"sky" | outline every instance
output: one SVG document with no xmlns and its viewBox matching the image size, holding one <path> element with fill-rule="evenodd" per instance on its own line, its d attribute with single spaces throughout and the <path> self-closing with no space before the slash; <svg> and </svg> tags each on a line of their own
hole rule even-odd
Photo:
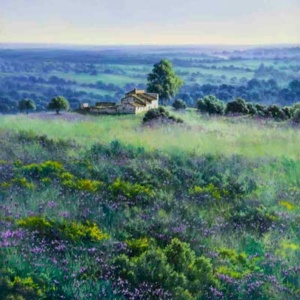
<svg viewBox="0 0 300 300">
<path fill-rule="evenodd" d="M 276 44 L 300 44 L 300 0 L 150 0 L 146 1 L 140 0 L 0 0 L 0 43 L 30 43 L 100 45 L 253 45 Z"/>
</svg>

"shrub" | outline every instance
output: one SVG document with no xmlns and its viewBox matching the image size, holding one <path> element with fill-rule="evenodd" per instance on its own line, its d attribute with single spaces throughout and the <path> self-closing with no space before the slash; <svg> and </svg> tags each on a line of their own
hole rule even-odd
<svg viewBox="0 0 300 300">
<path fill-rule="evenodd" d="M 210 95 L 209 96 L 205 96 L 203 99 L 199 99 L 197 102 L 197 110 L 203 113 L 214 114 L 219 115 L 223 115 L 225 111 L 225 103 L 214 96 Z"/>
<path fill-rule="evenodd" d="M 22 167 L 21 170 L 25 175 L 38 178 L 49 177 L 57 176 L 63 172 L 64 172 L 64 169 L 62 163 L 54 161 L 46 161 L 40 164 L 33 164 L 27 165 Z"/>
<path fill-rule="evenodd" d="M 197 299 L 209 291 L 209 288 L 218 286 L 218 282 L 214 276 L 212 265 L 208 259 L 202 256 L 198 257 L 195 254 L 190 248 L 189 244 L 183 242 L 175 238 L 163 249 L 153 245 L 136 257 L 130 258 L 123 254 L 117 257 L 114 262 L 118 276 L 125 278 L 136 286 L 143 282 L 153 284 L 157 284 L 162 288 L 172 293 L 175 299 Z"/>
<path fill-rule="evenodd" d="M 265 105 L 257 104 L 255 104 L 255 108 L 257 112 L 257 116 L 258 115 L 262 117 L 268 117 L 268 113 L 267 108 Z"/>
<path fill-rule="evenodd" d="M 66 239 L 74 242 L 87 241 L 96 242 L 108 238 L 109 236 L 101 231 L 98 226 L 94 223 L 87 221 L 83 223 L 79 222 L 72 222 L 66 221 L 60 222 L 38 216 L 31 216 L 26 218 L 17 220 L 17 225 L 31 231 L 36 231 L 41 238 L 51 239 Z"/>
<path fill-rule="evenodd" d="M 154 120 L 159 121 L 165 122 L 172 121 L 176 123 L 181 123 L 184 121 L 180 119 L 170 115 L 168 111 L 165 108 L 161 107 L 157 107 L 159 108 L 151 109 L 148 111 L 146 113 L 143 119 L 143 123 L 146 123 Z"/>
<path fill-rule="evenodd" d="M 131 251 L 133 256 L 138 256 L 140 255 L 149 249 L 149 239 L 145 237 L 143 238 L 135 239 L 126 241 L 128 247 Z"/>
<path fill-rule="evenodd" d="M 265 207 L 261 205 L 261 206 L 256 207 L 255 204 L 250 202 L 246 205 L 242 205 L 241 207 L 237 206 L 229 221 L 233 223 L 236 228 L 249 230 L 250 231 L 255 232 L 261 235 L 265 233 L 278 221 L 278 217 L 272 212 L 267 211 Z"/>
<path fill-rule="evenodd" d="M 248 110 L 250 115 L 254 116 L 255 115 L 258 113 L 256 106 L 256 105 L 250 102 L 248 102 L 247 105 Z"/>
<path fill-rule="evenodd" d="M 296 109 L 293 114 L 292 120 L 296 123 L 299 124 L 300 122 L 300 108 L 298 109 Z"/>
<path fill-rule="evenodd" d="M 129 199 L 134 199 L 138 196 L 153 196 L 154 194 L 150 189 L 149 187 L 146 187 L 136 183 L 132 184 L 129 182 L 124 181 L 119 178 L 109 187 L 109 190 L 115 195 L 122 195 Z"/>
<path fill-rule="evenodd" d="M 92 180 L 86 179 L 78 179 L 74 187 L 79 190 L 81 191 L 94 192 L 98 191 L 103 185 L 103 183 L 99 181 Z"/>
<path fill-rule="evenodd" d="M 275 105 L 272 105 L 268 107 L 267 111 L 270 117 L 274 118 L 276 121 L 280 121 L 285 120 L 288 118 L 284 111 L 279 107 Z"/>
<path fill-rule="evenodd" d="M 189 189 L 189 193 L 191 196 L 198 197 L 205 199 L 208 197 L 206 196 L 210 196 L 214 199 L 219 200 L 223 197 L 221 196 L 226 196 L 230 193 L 228 191 L 222 190 L 215 186 L 213 186 L 215 185 L 211 183 L 204 187 L 196 186 L 195 186 Z"/>
<path fill-rule="evenodd" d="M 186 104 L 183 100 L 179 99 L 178 99 L 174 101 L 173 105 L 172 105 L 174 109 L 178 110 L 182 110 L 186 109 L 187 105 Z"/>
<path fill-rule="evenodd" d="M 300 102 L 295 103 L 291 108 L 293 114 L 297 109 L 300 109 Z"/>
<path fill-rule="evenodd" d="M 292 107 L 286 106 L 282 108 L 282 110 L 286 116 L 288 120 L 289 119 L 292 118 L 293 114 L 293 110 Z"/>
<path fill-rule="evenodd" d="M 22 277 L 11 275 L 0 278 L 0 298 L 4 300 L 21 300 L 30 299 L 35 300 L 42 299 L 46 299 L 46 291 L 44 286 L 42 287 L 31 278 L 33 277 L 20 278 Z"/>
<path fill-rule="evenodd" d="M 243 99 L 242 98 L 238 98 L 233 101 L 227 103 L 226 110 L 226 114 L 249 114 L 249 110 L 247 106 L 247 102 Z"/>
</svg>

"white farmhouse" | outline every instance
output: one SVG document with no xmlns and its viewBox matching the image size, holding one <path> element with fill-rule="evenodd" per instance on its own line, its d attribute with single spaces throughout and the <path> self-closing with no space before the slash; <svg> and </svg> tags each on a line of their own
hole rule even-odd
<svg viewBox="0 0 300 300">
<path fill-rule="evenodd" d="M 113 103 L 109 102 L 97 102 L 96 106 L 88 108 L 91 113 L 102 114 L 135 114 L 147 111 L 150 109 L 158 107 L 159 95 L 155 93 L 149 93 L 143 90 L 134 89 L 130 92 L 126 93 L 124 98 L 121 99 L 120 104 Z"/>
</svg>

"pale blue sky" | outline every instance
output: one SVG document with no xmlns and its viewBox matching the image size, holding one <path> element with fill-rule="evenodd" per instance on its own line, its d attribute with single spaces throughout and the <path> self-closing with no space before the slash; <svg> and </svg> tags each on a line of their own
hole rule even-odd
<svg viewBox="0 0 300 300">
<path fill-rule="evenodd" d="M 300 43 L 300 0 L 182 0 L 150 0 L 146 1 L 134 0 L 0 0 L 0 42 L 58 43 L 102 45 L 113 44 L 231 44 L 239 45 L 250 44 Z"/>
</svg>

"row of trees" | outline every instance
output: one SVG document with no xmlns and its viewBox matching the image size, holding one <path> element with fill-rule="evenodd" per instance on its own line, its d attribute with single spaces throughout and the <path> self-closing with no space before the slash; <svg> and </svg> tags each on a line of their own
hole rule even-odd
<svg viewBox="0 0 300 300">
<path fill-rule="evenodd" d="M 47 109 L 55 111 L 58 115 L 61 110 L 68 110 L 70 107 L 68 100 L 61 96 L 60 96 L 52 98 L 47 107 Z M 36 105 L 34 101 L 30 99 L 22 99 L 24 100 L 20 100 L 18 104 L 18 107 L 21 112 L 23 112 L 25 111 L 28 115 L 29 111 L 34 110 L 36 109 Z"/>
<path fill-rule="evenodd" d="M 257 116 L 272 118 L 277 121 L 281 121 L 291 119 L 296 122 L 300 124 L 300 103 L 296 103 L 295 105 L 291 106 L 280 107 L 276 105 L 270 105 L 268 106 L 245 101 L 243 98 L 236 98 L 235 100 L 225 103 L 219 99 L 212 95 L 209 95 L 197 101 L 197 108 L 199 112 L 204 113 L 211 115 L 223 115 L 225 114 L 230 115 L 235 114 Z M 177 103 L 181 103 L 178 100 Z"/>
</svg>

